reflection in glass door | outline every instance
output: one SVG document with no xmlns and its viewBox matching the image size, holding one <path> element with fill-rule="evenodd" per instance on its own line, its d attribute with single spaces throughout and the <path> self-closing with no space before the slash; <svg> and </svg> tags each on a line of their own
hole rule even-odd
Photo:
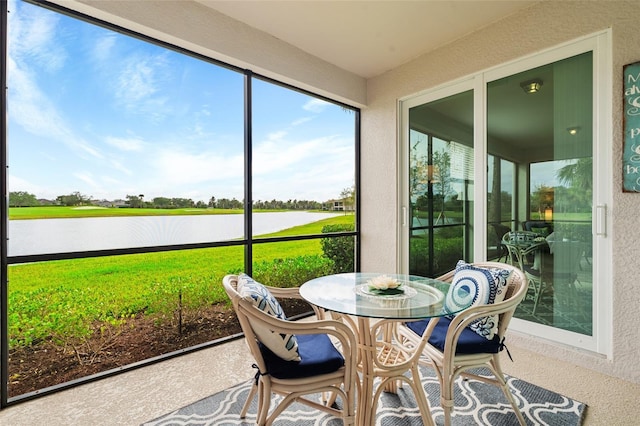
<svg viewBox="0 0 640 426">
<path fill-rule="evenodd" d="M 418 275 L 435 277 L 453 269 L 459 259 L 471 260 L 473 243 L 473 91 L 468 91 L 436 101 L 416 106 L 409 109 L 409 147 L 408 151 L 410 216 L 409 229 L 409 272 Z"/>
<path fill-rule="evenodd" d="M 518 265 L 524 270 L 529 281 L 529 293 L 516 312 L 516 317 L 540 324 L 591 336 L 593 332 L 592 222 L 593 174 L 593 98 L 592 53 L 589 52 L 490 82 L 487 86 L 487 149 L 489 170 L 487 186 L 487 235 L 497 241 L 497 232 L 530 232 L 537 248 Z M 488 238 L 487 257 L 491 258 L 492 239 Z M 498 250 L 493 257 L 504 254 Z M 512 172 L 504 173 L 505 166 Z M 506 261 L 513 262 L 509 255 Z"/>
</svg>

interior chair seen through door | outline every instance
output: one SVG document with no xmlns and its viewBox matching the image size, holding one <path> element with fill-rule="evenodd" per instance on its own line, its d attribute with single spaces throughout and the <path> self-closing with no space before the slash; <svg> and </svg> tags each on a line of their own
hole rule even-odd
<svg viewBox="0 0 640 426">
<path fill-rule="evenodd" d="M 344 425 L 354 425 L 356 391 L 358 386 L 357 375 L 357 350 L 356 339 L 351 329 L 340 321 L 325 319 L 290 321 L 280 313 L 281 308 L 276 299 L 288 298 L 301 299 L 298 288 L 277 288 L 264 286 L 245 275 L 228 275 L 223 278 L 223 286 L 232 302 L 250 351 L 258 369 L 255 382 L 240 414 L 240 418 L 245 418 L 252 398 L 258 393 L 258 408 L 256 424 L 269 426 L 292 402 L 300 402 L 342 418 Z M 297 346 L 297 353 L 292 354 L 293 360 L 285 360 L 274 351 L 292 353 L 292 340 Z M 269 413 L 273 393 L 280 394 L 285 398 Z M 332 395 L 323 403 L 309 399 L 310 394 Z M 265 333 L 272 334 L 276 341 L 282 339 L 282 347 L 275 347 L 271 338 L 265 338 Z M 334 404 L 339 395 L 342 408 Z M 318 310 L 314 308 L 318 317 L 323 317 Z"/>
<path fill-rule="evenodd" d="M 535 315 L 539 304 L 542 298 L 543 293 L 549 289 L 552 284 L 545 272 L 549 269 L 549 247 L 546 239 L 538 234 L 528 231 L 516 231 L 505 234 L 503 238 L 503 243 L 508 249 L 510 263 L 518 267 L 525 273 L 529 286 L 533 293 L 532 297 L 534 301 L 533 314 Z"/>
</svg>

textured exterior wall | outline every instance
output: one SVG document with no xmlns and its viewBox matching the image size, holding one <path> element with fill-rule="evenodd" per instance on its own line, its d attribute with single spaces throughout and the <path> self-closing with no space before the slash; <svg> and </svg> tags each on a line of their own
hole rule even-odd
<svg viewBox="0 0 640 426">
<path fill-rule="evenodd" d="M 613 297 L 612 358 L 607 360 L 601 355 L 579 351 L 523 335 L 512 333 L 510 342 L 549 356 L 571 360 L 579 365 L 640 384 L 640 371 L 637 367 L 637 359 L 640 349 L 638 327 L 640 299 L 640 265 L 637 258 L 640 229 L 637 224 L 640 194 L 621 193 L 622 149 L 622 65 L 640 60 L 640 14 L 637 2 L 600 1 L 596 2 L 559 2 L 540 3 L 383 75 L 369 80 L 367 89 L 368 105 L 362 116 L 362 197 L 363 229 L 362 270 L 396 270 L 396 229 L 400 215 L 397 206 L 397 106 L 400 99 L 443 84 L 606 29 L 612 28 L 613 85 L 612 126 L 611 142 L 613 147 L 613 205 L 609 207 L 612 214 L 609 229 L 613 244 L 613 275 L 610 282 L 600 284 L 612 286 Z"/>
</svg>

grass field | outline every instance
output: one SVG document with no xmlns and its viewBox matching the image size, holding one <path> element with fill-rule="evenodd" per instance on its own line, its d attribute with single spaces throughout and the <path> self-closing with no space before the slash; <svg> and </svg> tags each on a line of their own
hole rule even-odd
<svg viewBox="0 0 640 426">
<path fill-rule="evenodd" d="M 212 248 L 41 262 L 9 266 L 8 326 L 11 345 L 27 345 L 53 336 L 61 340 L 85 336 L 91 333 L 96 323 L 116 324 L 131 315 L 144 314 L 165 314 L 173 312 L 178 304 L 185 309 L 196 309 L 200 306 L 228 301 L 220 283 L 224 274 L 242 272 L 244 263 L 244 246 Z M 300 279 L 323 265 L 320 239 L 276 243 L 254 244 L 254 270 L 269 270 L 274 262 L 289 259 L 290 263 L 281 265 L 290 270 L 290 279 Z M 319 234 L 326 224 L 353 224 L 354 216 L 349 213 L 264 236 L 282 236 Z"/>
<path fill-rule="evenodd" d="M 105 217 L 128 216 L 165 216 L 188 215 L 240 214 L 244 211 L 240 209 L 199 209 L 195 208 L 181 209 L 160 209 L 138 208 L 108 208 L 96 206 L 62 207 L 63 206 L 47 206 L 43 207 L 13 207 L 9 209 L 9 220 L 36 219 L 59 218 Z M 265 212 L 269 210 L 260 210 L 260 212 Z"/>
</svg>

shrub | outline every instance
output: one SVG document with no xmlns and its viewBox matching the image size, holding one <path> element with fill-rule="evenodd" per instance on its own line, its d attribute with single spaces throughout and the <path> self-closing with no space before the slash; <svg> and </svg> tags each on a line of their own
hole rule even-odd
<svg viewBox="0 0 640 426">
<path fill-rule="evenodd" d="M 332 262 L 324 256 L 316 255 L 306 255 L 297 257 L 278 259 L 256 263 L 253 268 L 253 278 L 265 285 L 276 287 L 297 287 L 310 280 L 319 276 L 330 274 L 333 266 Z"/>
<path fill-rule="evenodd" d="M 463 258 L 463 246 L 464 242 L 462 236 L 446 236 L 442 234 L 438 234 L 434 241 L 433 270 L 430 270 L 429 260 L 430 256 L 429 249 L 429 242 L 428 238 L 413 237 L 410 241 L 410 257 L 409 261 L 410 269 L 410 273 L 422 276 L 431 277 L 436 277 L 455 268 L 457 261 Z"/>
<path fill-rule="evenodd" d="M 352 272 L 356 269 L 354 268 L 355 250 L 355 237 L 351 236 L 327 238 L 321 239 L 321 246 L 324 253 L 327 258 L 333 261 L 332 273 Z M 355 227 L 354 224 L 335 224 L 322 227 L 322 233 L 326 233 L 347 232 L 354 231 Z"/>
</svg>

